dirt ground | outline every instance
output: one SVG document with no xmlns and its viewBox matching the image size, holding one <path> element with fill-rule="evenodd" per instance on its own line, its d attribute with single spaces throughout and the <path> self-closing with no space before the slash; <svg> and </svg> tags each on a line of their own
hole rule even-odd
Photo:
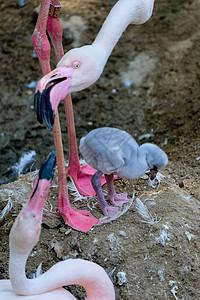
<svg viewBox="0 0 200 300">
<path fill-rule="evenodd" d="M 148 180 L 146 176 L 134 181 L 116 181 L 117 191 L 127 191 L 131 198 L 133 191 L 133 184 L 136 195 L 147 207 L 152 215 L 150 224 L 140 216 L 134 203 L 124 215 L 111 223 L 96 227 L 87 234 L 80 233 L 63 224 L 63 220 L 51 216 L 46 211 L 40 241 L 27 262 L 27 275 L 31 275 L 42 260 L 44 271 L 60 260 L 70 257 L 79 257 L 97 262 L 106 269 L 115 285 L 116 299 L 200 299 L 199 283 L 200 279 L 199 264 L 200 243 L 199 239 L 200 185 L 199 173 L 200 159 L 200 97 L 199 93 L 200 75 L 199 57 L 200 53 L 200 0 L 155 1 L 154 14 L 147 23 L 140 26 L 130 25 L 124 33 L 115 48 L 98 82 L 86 90 L 72 95 L 78 143 L 80 138 L 94 128 L 105 126 L 117 127 L 130 133 L 139 144 L 147 141 L 152 142 L 162 147 L 169 157 L 169 163 L 162 173 L 165 177 L 157 190 L 148 186 Z M 26 5 L 19 7 L 18 1 L 0 1 L 1 15 L 0 37 L 1 41 L 0 98 L 1 119 L 0 146 L 0 181 L 6 183 L 13 180 L 12 174 L 5 172 L 7 168 L 17 163 L 23 153 L 32 150 L 36 151 L 36 162 L 31 170 L 38 169 L 45 156 L 54 148 L 52 132 L 46 130 L 45 125 L 40 125 L 36 119 L 33 105 L 34 89 L 29 86 L 41 77 L 40 67 L 31 44 L 31 37 L 37 17 L 36 9 L 40 2 L 35 0 L 25 0 Z M 61 15 L 64 29 L 63 40 L 65 52 L 72 48 L 92 43 L 109 11 L 116 1 L 108 0 L 91 0 L 75 1 L 63 1 Z M 0 210 L 4 208 L 9 198 L 13 203 L 13 208 L 0 224 L 0 278 L 8 278 L 8 236 L 14 220 L 23 204 L 28 198 L 35 173 L 29 174 L 10 184 L 0 186 Z M 66 160 L 68 158 L 67 135 L 63 102 L 59 108 Z M 55 212 L 57 197 L 57 181 L 56 176 L 49 198 Z M 95 203 L 95 198 L 82 201 L 73 202 L 73 206 L 87 208 L 87 204 Z M 84 299 L 84 291 L 80 288 L 69 287 L 78 299 Z M 99 214 L 98 205 L 94 206 L 92 214 Z M 52 54 L 52 69 L 56 65 Z M 47 202 L 47 210 L 51 208 Z"/>
</svg>

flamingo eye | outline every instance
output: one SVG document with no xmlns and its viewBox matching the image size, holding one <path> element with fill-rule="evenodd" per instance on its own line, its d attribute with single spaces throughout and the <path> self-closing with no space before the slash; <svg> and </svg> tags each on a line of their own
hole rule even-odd
<svg viewBox="0 0 200 300">
<path fill-rule="evenodd" d="M 77 62 L 74 63 L 74 68 L 77 69 L 80 67 L 80 64 Z"/>
</svg>

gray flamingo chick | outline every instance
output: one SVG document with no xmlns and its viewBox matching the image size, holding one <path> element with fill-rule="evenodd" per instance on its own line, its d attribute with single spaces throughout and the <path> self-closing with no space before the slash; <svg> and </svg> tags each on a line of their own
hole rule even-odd
<svg viewBox="0 0 200 300">
<path fill-rule="evenodd" d="M 156 177 L 157 171 L 165 167 L 168 162 L 168 158 L 164 151 L 154 144 L 149 143 L 145 143 L 139 146 L 132 136 L 125 131 L 110 127 L 104 127 L 93 130 L 87 135 L 80 140 L 80 151 L 84 159 L 89 165 L 98 171 L 92 176 L 92 185 L 97 195 L 101 209 L 104 215 L 111 217 L 119 213 L 118 207 L 130 201 L 127 197 L 127 193 L 117 194 L 114 187 L 113 176 L 116 175 L 121 178 L 129 179 L 132 178 L 136 178 L 144 174 L 148 170 L 150 170 L 150 178 L 153 179 Z M 109 206 L 105 200 L 101 186 L 101 176 L 105 174 L 106 181 L 108 190 L 108 194 L 107 198 L 113 206 Z"/>
</svg>

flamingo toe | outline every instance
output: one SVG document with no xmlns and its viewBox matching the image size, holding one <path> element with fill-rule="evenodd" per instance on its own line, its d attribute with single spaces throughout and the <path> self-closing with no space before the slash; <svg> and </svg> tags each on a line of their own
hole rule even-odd
<svg viewBox="0 0 200 300">
<path fill-rule="evenodd" d="M 65 223 L 74 229 L 75 229 L 82 232 L 87 232 L 95 225 L 99 223 L 99 220 L 92 215 L 89 211 L 85 210 L 81 210 L 71 209 L 71 211 L 69 212 L 64 212 L 60 211 L 60 213 Z"/>
</svg>

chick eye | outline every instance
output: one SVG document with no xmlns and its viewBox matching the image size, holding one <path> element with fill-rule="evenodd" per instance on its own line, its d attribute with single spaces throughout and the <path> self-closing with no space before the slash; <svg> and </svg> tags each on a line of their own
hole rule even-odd
<svg viewBox="0 0 200 300">
<path fill-rule="evenodd" d="M 77 62 L 74 63 L 74 68 L 77 69 L 80 67 L 80 64 Z"/>
</svg>

